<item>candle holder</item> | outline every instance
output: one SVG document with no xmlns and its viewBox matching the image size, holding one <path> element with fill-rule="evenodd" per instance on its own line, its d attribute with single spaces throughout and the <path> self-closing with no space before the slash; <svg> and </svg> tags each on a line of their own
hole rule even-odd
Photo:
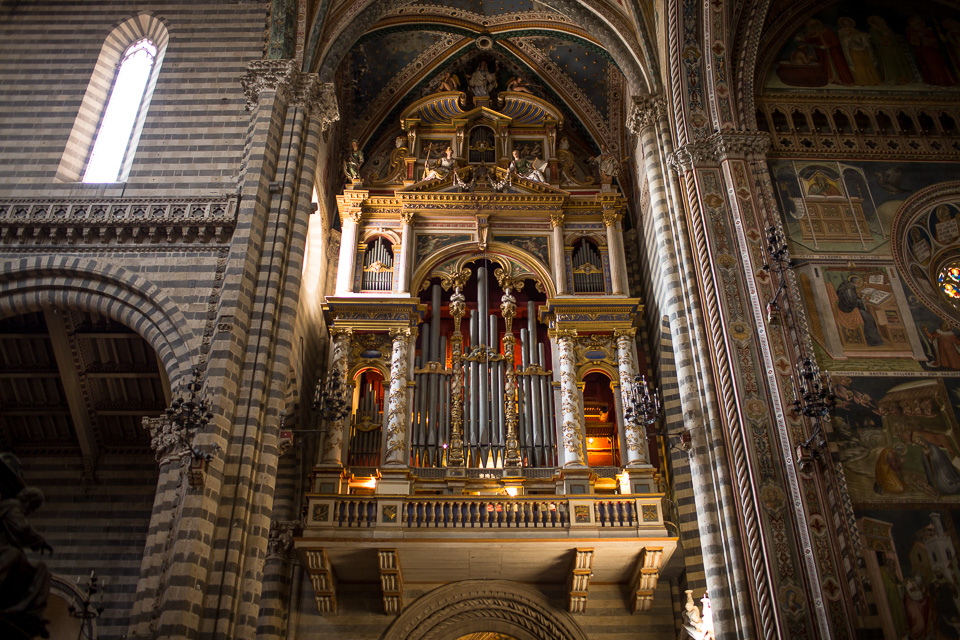
<svg viewBox="0 0 960 640">
<path fill-rule="evenodd" d="M 80 620 L 80 627 L 77 639 L 81 640 L 85 637 L 93 640 L 92 621 L 100 617 L 105 608 L 103 601 L 103 593 L 107 580 L 99 581 L 95 571 L 91 571 L 80 602 L 80 607 L 73 605 L 68 606 L 70 615 Z M 81 578 L 77 577 L 77 585 L 79 588 Z"/>
</svg>

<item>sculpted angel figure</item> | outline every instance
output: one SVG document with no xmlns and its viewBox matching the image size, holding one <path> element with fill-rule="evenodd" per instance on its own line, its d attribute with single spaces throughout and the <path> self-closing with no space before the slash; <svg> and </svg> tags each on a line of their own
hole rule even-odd
<svg viewBox="0 0 960 640">
<path fill-rule="evenodd" d="M 532 93 L 529 87 L 521 77 L 515 76 L 509 80 L 506 87 L 507 91 L 526 93 Z"/>
<path fill-rule="evenodd" d="M 460 83 L 459 78 L 452 72 L 448 72 L 442 80 L 439 86 L 439 91 L 444 92 L 457 91 Z"/>
</svg>

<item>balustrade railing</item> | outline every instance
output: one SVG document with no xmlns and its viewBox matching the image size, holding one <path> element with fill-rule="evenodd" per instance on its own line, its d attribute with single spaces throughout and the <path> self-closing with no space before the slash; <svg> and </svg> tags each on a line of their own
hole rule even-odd
<svg viewBox="0 0 960 640">
<path fill-rule="evenodd" d="M 663 525 L 659 494 L 639 496 L 555 498 L 524 497 L 435 497 L 411 496 L 406 498 L 343 496 L 311 496 L 309 528 L 313 526 L 344 529 L 390 527 L 410 529 L 565 529 L 574 526 L 593 526 L 603 528 L 621 528 Z"/>
</svg>

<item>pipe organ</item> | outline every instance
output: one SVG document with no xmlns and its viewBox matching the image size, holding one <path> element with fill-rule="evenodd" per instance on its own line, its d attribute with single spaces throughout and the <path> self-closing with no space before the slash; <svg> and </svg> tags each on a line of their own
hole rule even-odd
<svg viewBox="0 0 960 640">
<path fill-rule="evenodd" d="M 341 423 L 321 425 L 325 455 L 317 477 L 346 478 L 355 470 L 379 467 L 378 491 L 407 493 L 427 479 L 547 478 L 570 492 L 587 492 L 599 475 L 611 478 L 628 467 L 634 492 L 654 491 L 654 467 L 644 431 L 623 422 L 620 383 L 633 377 L 644 361 L 635 338 L 640 301 L 623 293 L 625 283 L 620 220 L 626 201 L 611 184 L 581 186 L 575 193 L 561 190 L 555 144 L 560 123 L 556 108 L 532 94 L 511 94 L 502 113 L 486 107 L 463 112 L 454 94 L 447 92 L 419 99 L 400 117 L 406 135 L 395 137 L 403 145 L 389 175 L 366 185 L 352 183 L 338 199 L 343 228 L 338 269 L 356 271 L 337 274 L 338 292 L 326 299 L 325 318 L 332 331 L 345 330 L 350 336 L 349 362 L 335 371 L 350 371 L 354 392 L 352 416 Z M 510 167 L 512 152 L 532 148 L 543 154 L 546 182 L 522 176 Z M 447 158 L 442 171 L 423 172 L 429 151 L 450 146 L 459 157 Z M 478 130 L 495 134 L 480 154 L 469 151 Z M 603 399 L 590 396 L 594 389 L 605 389 Z"/>
</svg>

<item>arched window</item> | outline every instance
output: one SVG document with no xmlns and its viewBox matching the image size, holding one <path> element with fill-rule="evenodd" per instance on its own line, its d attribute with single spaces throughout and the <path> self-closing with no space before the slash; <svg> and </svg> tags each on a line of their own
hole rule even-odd
<svg viewBox="0 0 960 640">
<path fill-rule="evenodd" d="M 115 182 L 118 178 L 123 161 L 130 150 L 133 129 L 143 103 L 144 92 L 156 59 L 157 47 L 145 38 L 136 42 L 127 49 L 117 71 L 113 87 L 103 115 L 84 175 L 83 182 L 90 183 Z"/>
<path fill-rule="evenodd" d="M 129 173 L 168 42 L 168 33 L 162 22 L 149 14 L 143 13 L 123 21 L 107 36 L 97 60 L 64 151 L 56 176 L 59 181 L 96 183 L 125 181 Z"/>
</svg>

